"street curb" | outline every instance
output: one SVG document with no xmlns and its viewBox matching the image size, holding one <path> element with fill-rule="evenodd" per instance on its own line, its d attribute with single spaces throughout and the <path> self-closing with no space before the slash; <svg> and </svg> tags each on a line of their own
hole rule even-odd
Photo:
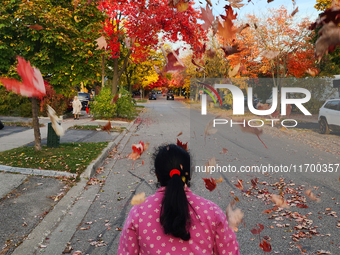
<svg viewBox="0 0 340 255">
<path fill-rule="evenodd" d="M 80 177 L 82 179 L 74 187 L 70 189 L 67 193 L 54 207 L 24 240 L 22 244 L 17 247 L 11 255 L 17 255 L 36 254 L 41 245 L 44 241 L 46 237 L 50 235 L 61 221 L 63 220 L 67 213 L 73 206 L 80 197 L 84 192 L 87 185 L 88 179 L 92 177 L 104 159 L 108 156 L 111 149 L 118 145 L 118 144 L 130 130 L 134 125 L 138 117 L 137 117 L 120 135 L 116 137 L 114 141 L 110 142 L 106 148 L 102 152 L 100 156 L 98 156 L 96 160 L 89 165 Z M 144 112 L 141 110 L 140 114 Z"/>
<path fill-rule="evenodd" d="M 40 176 L 53 177 L 57 177 L 64 176 L 68 178 L 73 177 L 73 178 L 77 177 L 77 174 L 73 174 L 68 172 L 51 170 L 36 169 L 26 168 L 15 167 L 3 165 L 0 165 L 0 171 L 14 173 L 18 173 L 23 174 Z"/>
</svg>

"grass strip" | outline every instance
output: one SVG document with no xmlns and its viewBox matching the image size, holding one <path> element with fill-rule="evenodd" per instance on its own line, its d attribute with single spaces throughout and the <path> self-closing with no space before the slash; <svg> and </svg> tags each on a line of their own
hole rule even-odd
<svg viewBox="0 0 340 255">
<path fill-rule="evenodd" d="M 27 168 L 50 170 L 63 171 L 80 174 L 86 169 L 89 164 L 99 156 L 102 151 L 108 144 L 108 142 L 102 142 L 98 143 L 63 143 L 57 148 L 50 148 L 46 146 L 42 146 L 42 151 L 35 151 L 35 147 L 22 147 L 2 152 L 0 152 L 0 164 L 9 166 Z"/>
<path fill-rule="evenodd" d="M 3 120 L 3 124 L 6 126 L 22 127 L 28 127 L 33 128 L 33 124 L 32 120 L 31 122 L 4 122 Z M 44 127 L 45 125 L 41 123 L 39 123 L 39 127 Z"/>
</svg>

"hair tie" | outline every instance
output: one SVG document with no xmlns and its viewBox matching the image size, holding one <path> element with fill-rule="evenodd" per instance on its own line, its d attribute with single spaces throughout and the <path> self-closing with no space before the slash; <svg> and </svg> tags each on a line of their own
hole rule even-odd
<svg viewBox="0 0 340 255">
<path fill-rule="evenodd" d="M 177 169 L 173 169 L 169 172 L 171 173 L 169 174 L 172 179 L 173 175 L 175 175 L 176 174 L 180 176 L 180 171 Z"/>
</svg>

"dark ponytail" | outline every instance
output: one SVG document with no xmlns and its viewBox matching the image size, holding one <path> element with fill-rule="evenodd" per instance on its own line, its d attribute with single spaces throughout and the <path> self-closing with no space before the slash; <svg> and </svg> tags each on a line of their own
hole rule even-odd
<svg viewBox="0 0 340 255">
<path fill-rule="evenodd" d="M 190 157 L 189 153 L 177 145 L 171 144 L 172 145 L 161 146 L 155 154 L 155 171 L 161 185 L 166 187 L 164 196 L 162 201 L 162 205 L 160 215 L 160 222 L 164 230 L 165 234 L 170 234 L 176 237 L 178 237 L 186 241 L 190 239 L 190 225 L 189 204 L 185 193 L 184 186 L 190 180 Z M 174 169 L 179 170 L 180 175 L 177 173 L 170 177 L 170 172 Z"/>
</svg>

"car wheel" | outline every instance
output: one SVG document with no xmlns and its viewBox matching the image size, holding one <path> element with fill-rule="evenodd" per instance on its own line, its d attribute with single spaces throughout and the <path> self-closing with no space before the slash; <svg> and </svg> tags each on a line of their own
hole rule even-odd
<svg viewBox="0 0 340 255">
<path fill-rule="evenodd" d="M 322 134 L 329 134 L 330 132 L 328 124 L 326 120 L 327 119 L 322 118 L 319 123 L 319 127 L 321 135 Z"/>
</svg>

